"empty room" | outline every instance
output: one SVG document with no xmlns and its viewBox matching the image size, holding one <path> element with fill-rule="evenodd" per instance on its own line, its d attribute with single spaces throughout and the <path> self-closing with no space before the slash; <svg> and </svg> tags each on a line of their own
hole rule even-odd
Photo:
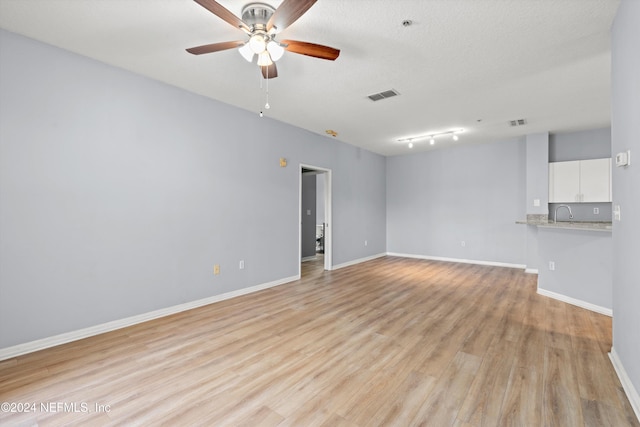
<svg viewBox="0 0 640 427">
<path fill-rule="evenodd" d="M 0 0 L 0 425 L 407 426 L 640 426 L 640 85 L 640 0 L 402 0 L 398 1 L 268 0 L 261 2 L 230 0 Z"/>
</svg>

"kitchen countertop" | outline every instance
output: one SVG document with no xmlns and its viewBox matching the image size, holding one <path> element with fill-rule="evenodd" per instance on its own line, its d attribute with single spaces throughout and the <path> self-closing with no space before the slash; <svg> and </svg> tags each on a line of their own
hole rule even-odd
<svg viewBox="0 0 640 427">
<path fill-rule="evenodd" d="M 604 232 L 612 232 L 612 222 L 578 222 L 560 221 L 556 222 L 550 221 L 546 218 L 546 215 L 527 215 L 527 220 L 517 220 L 516 223 L 519 224 L 533 225 L 538 227 L 575 230 L 580 230 Z"/>
</svg>

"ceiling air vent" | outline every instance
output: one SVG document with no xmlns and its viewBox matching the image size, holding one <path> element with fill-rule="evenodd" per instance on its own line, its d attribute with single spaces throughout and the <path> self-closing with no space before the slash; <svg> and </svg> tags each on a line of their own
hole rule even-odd
<svg viewBox="0 0 640 427">
<path fill-rule="evenodd" d="M 377 101 L 399 95 L 399 94 L 396 90 L 392 89 L 390 89 L 382 92 L 370 95 L 367 97 L 373 101 Z"/>
<path fill-rule="evenodd" d="M 509 123 L 511 127 L 514 127 L 526 125 L 526 119 L 518 119 L 516 120 L 510 120 Z"/>
</svg>

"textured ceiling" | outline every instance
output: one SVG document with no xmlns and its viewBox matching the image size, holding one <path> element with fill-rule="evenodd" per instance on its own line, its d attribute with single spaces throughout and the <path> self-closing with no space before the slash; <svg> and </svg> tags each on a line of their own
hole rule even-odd
<svg viewBox="0 0 640 427">
<path fill-rule="evenodd" d="M 610 29 L 620 0 L 320 0 L 304 15 L 277 37 L 313 42 L 341 49 L 340 57 L 334 62 L 288 53 L 278 62 L 279 77 L 269 81 L 270 117 L 328 137 L 324 130 L 332 129 L 338 132 L 337 139 L 385 155 L 403 154 L 454 144 L 449 138 L 440 138 L 432 148 L 426 140 L 416 142 L 412 151 L 397 139 L 460 128 L 465 129 L 458 144 L 493 141 L 538 132 L 565 132 L 607 126 L 610 122 Z M 193 57 L 184 48 L 210 43 L 244 39 L 245 35 L 191 0 L 0 0 L 0 27 L 199 94 L 258 113 L 264 102 L 257 65 L 248 63 L 234 50 Z M 401 95 L 374 103 L 366 96 L 390 89 L 396 89 Z M 248 0 L 218 0 L 237 16 Z M 508 120 L 526 118 L 526 126 L 509 127 Z M 264 0 L 276 8 L 282 1 Z M 403 27 L 402 20 L 412 20 L 414 25 Z"/>
</svg>

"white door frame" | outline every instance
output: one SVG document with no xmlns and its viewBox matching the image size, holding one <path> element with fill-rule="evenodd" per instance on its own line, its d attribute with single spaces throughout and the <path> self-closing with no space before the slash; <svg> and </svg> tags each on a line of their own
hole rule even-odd
<svg viewBox="0 0 640 427">
<path fill-rule="evenodd" d="M 325 225 L 324 236 L 324 270 L 332 270 L 332 220 L 331 216 L 332 184 L 332 171 L 329 169 L 301 163 L 299 169 L 299 202 L 298 209 L 299 219 L 298 223 L 299 227 L 298 248 L 298 263 L 299 267 L 298 276 L 301 277 L 301 263 L 302 247 L 302 232 L 301 228 L 302 222 L 302 173 L 303 169 L 309 169 L 321 172 L 325 177 L 325 189 L 324 193 L 325 203 L 325 210 L 324 221 Z"/>
</svg>

